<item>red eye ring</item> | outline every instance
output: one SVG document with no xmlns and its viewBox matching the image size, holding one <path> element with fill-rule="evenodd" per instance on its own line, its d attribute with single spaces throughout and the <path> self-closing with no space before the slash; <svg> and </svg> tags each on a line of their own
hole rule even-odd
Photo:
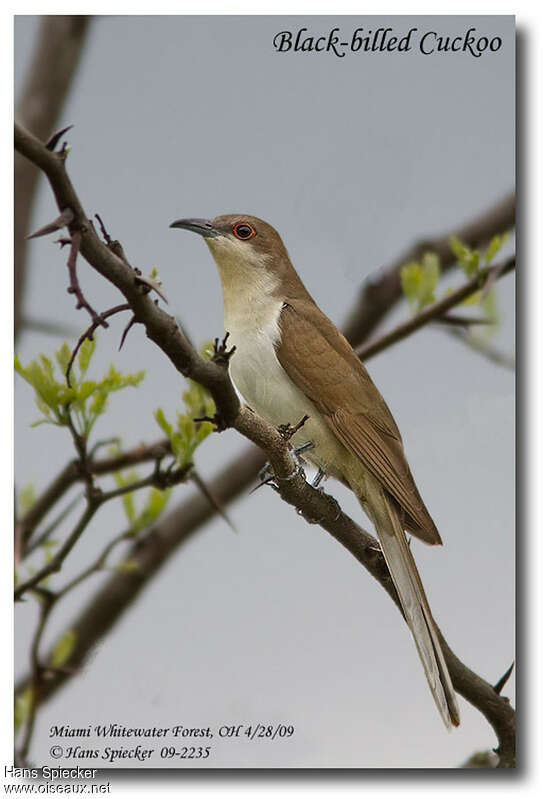
<svg viewBox="0 0 543 799">
<path fill-rule="evenodd" d="M 233 232 L 234 236 L 240 240 L 244 241 L 248 240 L 256 235 L 256 231 L 253 226 L 246 222 L 237 222 L 233 227 Z"/>
</svg>

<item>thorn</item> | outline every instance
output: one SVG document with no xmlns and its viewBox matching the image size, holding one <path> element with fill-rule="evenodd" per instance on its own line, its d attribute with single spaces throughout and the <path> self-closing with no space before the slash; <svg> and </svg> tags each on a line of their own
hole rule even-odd
<svg viewBox="0 0 543 799">
<path fill-rule="evenodd" d="M 138 275 L 135 279 L 136 284 L 143 284 L 149 288 L 149 290 L 154 290 L 165 303 L 168 304 L 168 300 L 164 294 L 161 290 L 161 283 L 158 281 L 148 277 L 142 275 Z"/>
<path fill-rule="evenodd" d="M 119 346 L 118 351 L 120 351 L 124 344 L 127 335 L 132 326 L 135 324 L 136 320 L 136 316 L 134 314 L 126 326 L 122 334 Z"/>
<path fill-rule="evenodd" d="M 62 212 L 53 222 L 49 223 L 26 237 L 27 240 L 47 235 L 63 228 L 72 222 L 74 218 L 74 213 L 70 208 L 66 208 Z"/>
<path fill-rule="evenodd" d="M 510 677 L 514 667 L 515 661 L 513 661 L 509 668 L 508 668 L 504 674 L 493 687 L 495 692 L 499 695 Z"/>
<path fill-rule="evenodd" d="M 51 151 L 54 151 L 57 144 L 61 137 L 68 131 L 75 126 L 72 124 L 65 127 L 59 131 L 53 134 L 46 144 L 46 148 Z"/>
<path fill-rule="evenodd" d="M 111 245 L 110 244 L 112 240 L 111 237 L 107 231 L 103 222 L 99 214 L 95 212 L 95 217 L 97 220 L 102 234 L 107 245 Z"/>
<path fill-rule="evenodd" d="M 260 482 L 254 487 L 249 491 L 249 494 L 253 494 L 258 489 L 265 485 L 270 485 L 274 490 L 278 491 L 278 487 L 274 482 L 274 476 L 265 479 Z"/>
<path fill-rule="evenodd" d="M 234 533 L 238 532 L 228 516 L 224 508 L 219 501 L 206 482 L 202 479 L 197 471 L 193 468 L 191 475 L 192 478 L 204 496 L 228 525 Z"/>
</svg>

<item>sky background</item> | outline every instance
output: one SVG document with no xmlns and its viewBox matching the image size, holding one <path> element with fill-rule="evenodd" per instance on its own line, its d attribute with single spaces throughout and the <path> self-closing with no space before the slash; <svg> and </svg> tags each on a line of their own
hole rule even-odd
<svg viewBox="0 0 543 799">
<path fill-rule="evenodd" d="M 59 125 L 71 124 L 69 172 L 88 214 L 99 211 L 111 234 L 122 241 L 130 261 L 147 273 L 157 264 L 171 307 L 198 343 L 222 333 L 222 298 L 214 263 L 200 238 L 167 227 L 175 218 L 245 211 L 266 219 L 280 231 L 298 271 L 321 308 L 340 326 L 366 276 L 391 262 L 411 242 L 457 227 L 502 198 L 514 186 L 514 30 L 512 17 L 97 17 Z M 462 727 L 448 735 L 434 706 L 411 638 L 394 604 L 349 554 L 322 529 L 307 525 L 271 491 L 262 490 L 237 502 L 230 510 L 238 535 L 217 518 L 181 548 L 94 652 L 87 667 L 40 711 L 31 755 L 36 763 L 49 764 L 49 726 L 116 722 L 140 726 L 201 726 L 258 722 L 294 724 L 296 736 L 283 742 L 214 741 L 209 767 L 455 767 L 477 750 L 496 746 L 493 732 L 480 714 L 460 699 Z M 443 549 L 412 543 L 434 613 L 454 652 L 478 673 L 495 683 L 514 658 L 514 381 L 512 372 L 491 364 L 439 329 L 426 329 L 370 361 L 369 370 L 396 417 L 415 479 L 445 543 Z M 100 336 L 93 366 L 97 375 L 112 361 L 125 372 L 146 368 L 147 376 L 139 390 L 115 397 L 95 433 L 99 439 L 121 432 L 127 447 L 162 436 L 151 413 L 159 404 L 171 419 L 180 404 L 180 377 L 139 328 L 132 330 L 120 355 L 116 352 L 124 321 L 119 318 Z M 277 54 L 271 45 L 275 32 L 304 26 L 321 35 L 337 25 L 344 33 L 385 24 L 402 34 L 412 27 L 457 35 L 474 26 L 483 35 L 504 37 L 500 52 L 476 59 L 467 54 L 350 54 L 341 59 L 329 54 Z M 16 382 L 16 485 L 33 482 L 39 492 L 73 454 L 65 431 L 28 425 L 38 416 L 29 386 Z M 44 239 L 29 243 L 30 268 L 25 308 L 27 315 L 70 324 L 74 341 L 88 322 L 66 291 L 66 257 Z M 80 571 L 125 523 L 120 505 L 102 510 L 66 562 L 66 575 Z M 211 436 L 197 452 L 197 467 L 208 479 L 246 445 L 237 433 Z M 55 610 L 44 642 L 47 649 L 107 576 L 94 576 Z M 510 354 L 514 347 L 514 289 L 512 276 L 500 281 L 497 292 L 502 324 L 493 344 Z M 36 38 L 36 17 L 17 17 L 15 25 L 16 92 L 20 86 Z M 24 673 L 37 610 L 31 600 L 16 607 L 16 672 Z M 120 302 L 116 289 L 82 266 L 79 277 L 90 302 L 102 310 Z M 17 346 L 24 364 L 41 351 L 51 354 L 62 339 L 26 332 Z M 42 180 L 33 227 L 49 221 L 56 212 L 50 190 Z M 369 526 L 353 497 L 331 481 L 326 485 L 354 518 Z M 172 508 L 191 493 L 191 486 L 179 486 L 170 501 Z M 409 314 L 404 305 L 386 320 L 389 327 Z M 513 698 L 514 674 L 507 692 Z"/>
</svg>

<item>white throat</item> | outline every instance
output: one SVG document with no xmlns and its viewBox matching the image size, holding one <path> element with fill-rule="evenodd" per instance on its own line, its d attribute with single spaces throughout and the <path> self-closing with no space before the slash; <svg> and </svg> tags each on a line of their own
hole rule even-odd
<svg viewBox="0 0 543 799">
<path fill-rule="evenodd" d="M 237 241 L 224 237 L 217 237 L 206 240 L 217 265 L 222 285 L 225 329 L 234 338 L 237 334 L 253 336 L 269 328 L 270 324 L 276 324 L 282 302 L 273 296 L 278 286 L 278 279 L 265 268 L 270 257 L 255 253 L 247 242 Z"/>
</svg>

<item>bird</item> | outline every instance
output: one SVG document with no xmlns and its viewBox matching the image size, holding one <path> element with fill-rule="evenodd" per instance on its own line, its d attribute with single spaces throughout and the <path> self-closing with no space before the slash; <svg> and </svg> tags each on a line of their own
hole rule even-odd
<svg viewBox="0 0 543 799">
<path fill-rule="evenodd" d="M 279 233 L 269 223 L 249 214 L 224 214 L 211 219 L 191 218 L 175 220 L 170 226 L 199 234 L 208 246 L 218 270 L 222 287 L 225 330 L 236 350 L 229 362 L 230 377 L 242 398 L 253 411 L 277 427 L 309 417 L 291 439 L 295 448 L 305 448 L 304 455 L 323 475 L 334 477 L 351 489 L 374 526 L 407 623 L 413 636 L 433 698 L 447 728 L 460 725 L 460 717 L 455 692 L 439 639 L 438 631 L 405 533 L 433 546 L 443 541 L 419 493 L 406 458 L 399 429 L 387 405 L 364 366 L 344 336 L 316 304 L 295 269 Z"/>
</svg>

